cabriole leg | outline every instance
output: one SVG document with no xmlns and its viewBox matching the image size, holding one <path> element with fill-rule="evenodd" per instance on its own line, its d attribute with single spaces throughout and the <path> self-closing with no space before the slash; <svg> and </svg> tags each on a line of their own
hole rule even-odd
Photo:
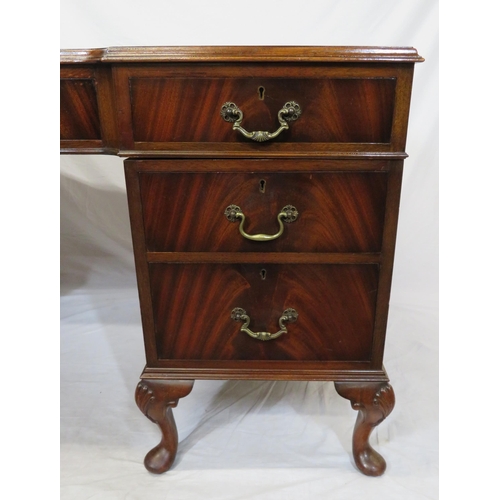
<svg viewBox="0 0 500 500">
<path fill-rule="evenodd" d="M 179 399 L 186 396 L 191 392 L 194 382 L 193 380 L 183 381 L 157 380 L 144 379 L 140 381 L 137 387 L 135 397 L 137 405 L 146 416 L 160 427 L 162 436 L 159 444 L 148 452 L 144 460 L 145 467 L 152 473 L 160 474 L 170 469 L 175 459 L 178 445 L 178 436 L 172 408 L 176 407 Z"/>
<path fill-rule="evenodd" d="M 359 411 L 353 434 L 353 454 L 356 465 L 363 474 L 370 476 L 379 476 L 383 474 L 386 468 L 386 463 L 383 457 L 370 446 L 369 439 L 372 430 L 384 420 L 391 412 L 395 403 L 395 397 L 391 385 L 386 382 L 378 383 L 364 382 L 360 383 L 342 382 L 335 382 L 335 386 L 339 395 L 351 401 L 352 408 Z"/>
</svg>

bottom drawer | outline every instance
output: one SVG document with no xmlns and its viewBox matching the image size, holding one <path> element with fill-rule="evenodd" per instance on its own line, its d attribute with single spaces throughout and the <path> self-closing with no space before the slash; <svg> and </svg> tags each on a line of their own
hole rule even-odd
<svg viewBox="0 0 500 500">
<path fill-rule="evenodd" d="M 379 268 L 378 264 L 263 264 L 179 264 L 151 263 L 149 267 L 157 351 L 159 359 L 196 360 L 252 360 L 369 361 L 371 357 Z M 288 331 L 277 338 L 266 341 L 259 340 L 242 331 L 243 321 L 231 318 L 234 308 L 243 308 L 250 319 L 248 330 L 276 334 L 280 329 L 278 322 L 285 310 L 292 308 L 299 314 L 295 322 L 282 322 Z"/>
</svg>

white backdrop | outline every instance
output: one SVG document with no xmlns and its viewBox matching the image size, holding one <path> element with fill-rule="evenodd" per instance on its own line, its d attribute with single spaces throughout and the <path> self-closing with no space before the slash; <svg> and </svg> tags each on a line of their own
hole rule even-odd
<svg viewBox="0 0 500 500">
<path fill-rule="evenodd" d="M 416 47 L 426 62 L 416 65 L 405 164 L 385 362 L 396 396 L 396 408 L 372 435 L 372 441 L 389 463 L 384 477 L 367 479 L 353 468 L 349 444 L 356 415 L 348 402 L 337 395 L 331 383 L 315 383 L 197 381 L 191 394 L 174 410 L 179 431 L 179 453 L 173 469 L 162 476 L 151 475 L 141 466 L 144 455 L 159 439 L 158 429 L 135 407 L 133 391 L 145 363 L 122 165 L 122 159 L 102 156 L 62 156 L 61 163 L 61 494 L 63 499 L 273 499 L 374 498 L 411 500 L 437 497 L 438 441 L 438 342 L 437 338 L 438 258 L 438 12 L 436 0 L 357 0 L 296 2 L 286 1 L 250 2 L 186 0 L 182 2 L 114 0 L 61 0 L 61 48 L 84 48 L 129 45 L 379 45 Z"/>
</svg>

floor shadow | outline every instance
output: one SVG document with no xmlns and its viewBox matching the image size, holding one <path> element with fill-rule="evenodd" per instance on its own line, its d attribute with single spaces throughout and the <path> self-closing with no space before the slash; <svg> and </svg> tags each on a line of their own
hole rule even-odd
<svg viewBox="0 0 500 500">
<path fill-rule="evenodd" d="M 247 381 L 229 380 L 222 384 L 206 406 L 202 417 L 194 428 L 179 444 L 176 464 L 181 463 L 197 445 L 213 433 L 220 434 L 222 429 L 230 435 L 234 432 L 241 432 L 243 436 L 243 445 L 253 446 L 254 454 L 247 455 L 242 449 L 238 452 L 235 467 L 255 468 L 255 444 L 245 428 L 236 429 L 235 425 L 250 415 L 257 422 L 262 422 L 262 432 L 264 435 L 266 419 L 272 418 L 282 422 L 284 428 L 293 420 L 297 425 L 296 415 L 303 417 L 300 421 L 310 421 L 315 428 L 322 428 L 322 432 L 330 435 L 329 439 L 340 441 L 342 453 L 351 453 L 350 437 L 343 430 L 335 428 L 338 421 L 354 423 L 356 413 L 351 411 L 349 403 L 337 394 L 332 382 L 284 381 Z M 301 431 L 294 445 L 294 429 L 288 431 L 280 431 L 280 435 L 271 435 L 269 441 L 279 446 L 281 440 L 285 440 L 292 451 L 292 455 L 300 454 L 304 444 L 306 434 Z M 287 467 L 291 464 L 275 462 L 264 437 L 258 446 L 262 446 L 262 459 L 258 466 L 275 467 Z M 231 468 L 233 458 L 230 452 L 229 456 L 214 457 L 206 467 L 210 468 Z M 314 435 L 312 442 L 317 438 L 317 430 L 310 433 Z M 332 456 L 341 450 L 332 448 Z M 197 397 L 195 393 L 187 397 Z M 325 463 L 325 467 L 332 464 Z"/>
</svg>

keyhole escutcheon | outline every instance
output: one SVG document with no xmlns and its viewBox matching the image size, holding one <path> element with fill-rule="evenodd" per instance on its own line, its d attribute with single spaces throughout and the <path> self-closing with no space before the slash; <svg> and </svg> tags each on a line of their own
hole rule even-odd
<svg viewBox="0 0 500 500">
<path fill-rule="evenodd" d="M 264 100 L 264 98 L 265 88 L 263 86 L 259 86 L 258 89 L 259 98 L 260 100 Z"/>
</svg>

